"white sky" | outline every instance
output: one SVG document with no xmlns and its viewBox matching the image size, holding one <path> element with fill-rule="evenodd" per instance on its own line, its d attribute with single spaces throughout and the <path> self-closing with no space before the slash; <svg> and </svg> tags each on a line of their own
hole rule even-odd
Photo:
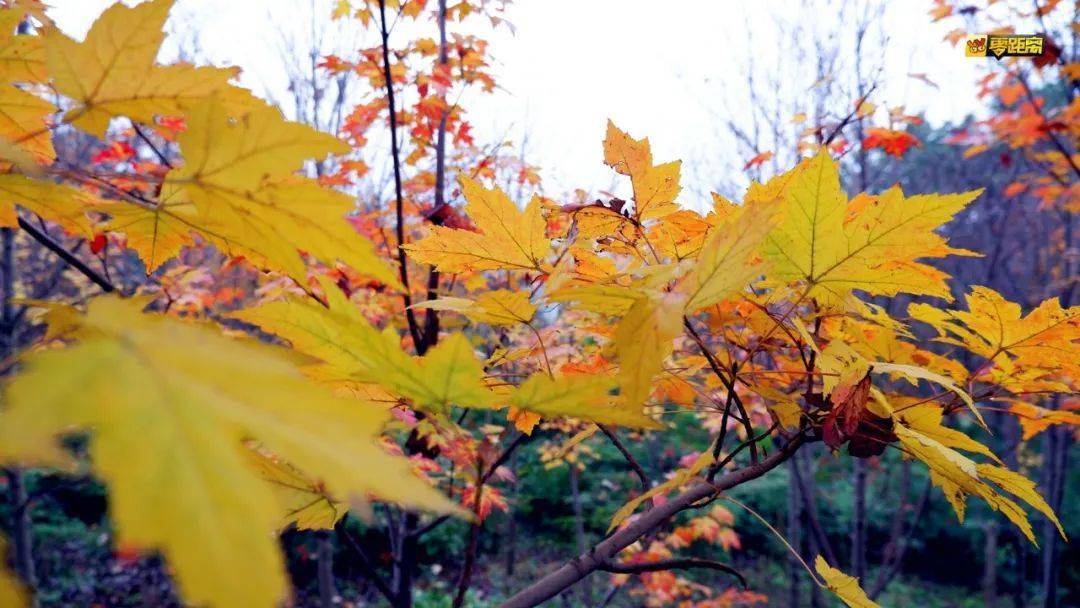
<svg viewBox="0 0 1080 608">
<path fill-rule="evenodd" d="M 489 36 L 496 61 L 496 81 L 505 89 L 489 99 L 464 99 L 479 141 L 509 136 L 519 145 L 527 133 L 527 160 L 540 166 L 548 193 L 611 187 L 613 174 L 602 163 L 601 143 L 607 117 L 635 136 L 650 136 L 656 161 L 684 159 L 684 188 L 700 193 L 725 180 L 739 182 L 742 162 L 730 137 L 718 125 L 719 119 L 741 111 L 732 93 L 743 86 L 738 65 L 751 51 L 764 66 L 792 43 L 779 39 L 774 17 L 810 23 L 828 35 L 850 35 L 837 17 L 808 9 L 803 1 L 686 0 L 667 2 L 636 0 L 516 0 L 508 13 L 517 33 L 502 28 Z M 964 58 L 961 50 L 942 41 L 946 28 L 928 23 L 929 0 L 906 0 L 888 3 L 883 20 L 890 42 L 884 55 L 883 87 L 873 99 L 881 108 L 905 104 L 909 113 L 924 113 L 932 123 L 961 119 L 982 105 L 974 97 L 974 82 L 980 74 L 980 61 Z M 308 37 L 312 26 L 327 27 L 329 0 L 177 0 L 171 30 L 195 35 L 202 55 L 217 64 L 234 64 L 244 69 L 243 84 L 279 95 L 286 83 L 277 66 L 280 35 Z M 80 37 L 111 0 L 51 0 L 53 16 L 65 32 Z M 940 90 L 908 77 L 908 73 L 926 73 Z M 749 31 L 753 49 L 744 46 Z M 365 45 L 374 46 L 370 33 Z"/>
</svg>

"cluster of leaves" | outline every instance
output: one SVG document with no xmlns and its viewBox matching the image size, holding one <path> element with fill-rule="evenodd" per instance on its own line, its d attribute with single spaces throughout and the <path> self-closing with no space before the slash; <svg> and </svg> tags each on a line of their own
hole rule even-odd
<svg viewBox="0 0 1080 608">
<path fill-rule="evenodd" d="M 1037 3 L 1033 7 L 1022 5 L 1003 5 L 994 11 L 980 3 L 958 8 L 956 4 L 947 0 L 937 0 L 931 14 L 935 20 L 956 25 L 945 37 L 954 45 L 959 45 L 968 34 L 1027 34 L 1033 30 L 1018 31 L 1017 24 L 1029 24 L 1046 39 L 1044 54 L 1031 60 L 1008 59 L 991 63 L 979 84 L 978 96 L 998 103 L 1000 110 L 952 135 L 950 143 L 965 146 L 965 158 L 987 153 L 999 153 L 1003 166 L 1011 163 L 1011 153 L 1018 153 L 1031 165 L 1006 188 L 1007 197 L 1015 197 L 1025 193 L 1039 201 L 1041 207 L 1080 213 L 1080 160 L 1075 143 L 1080 137 L 1080 98 L 1074 94 L 1080 75 L 1080 63 L 1070 62 L 1062 49 L 1063 39 L 1075 35 L 1075 23 L 1069 20 L 1069 5 L 1055 0 Z"/>
<path fill-rule="evenodd" d="M 464 205 L 458 212 L 435 187 L 431 209 L 421 210 L 442 170 L 430 139 L 450 131 L 468 151 L 467 122 L 446 100 L 451 85 L 491 87 L 482 40 L 456 37 L 454 60 L 445 55 L 411 71 L 390 70 L 387 48 L 366 50 L 357 61 L 326 61 L 326 70 L 353 70 L 387 91 L 356 108 L 343 140 L 284 119 L 281 113 L 230 82 L 230 69 L 155 64 L 171 0 L 152 0 L 132 8 L 114 4 L 97 20 L 82 43 L 61 34 L 32 1 L 0 10 L 8 32 L 0 47 L 6 121 L 1 123 L 5 227 L 35 216 L 114 249 L 131 248 L 158 281 L 143 296 L 97 296 L 81 308 L 41 302 L 49 332 L 20 361 L 0 412 L 0 461 L 90 471 L 105 481 L 120 544 L 163 553 L 186 600 L 214 605 L 276 605 L 288 592 L 275 532 L 283 527 L 330 528 L 351 508 L 364 512 L 372 499 L 481 521 L 504 501 L 488 482 L 499 482 L 499 445 L 547 420 L 550 430 L 573 433 L 561 454 L 613 425 L 660 433 L 671 416 L 693 416 L 708 433 L 714 449 L 687 456 L 685 467 L 626 502 L 611 526 L 626 531 L 673 495 L 728 471 L 763 473 L 806 442 L 820 440 L 859 459 L 893 448 L 923 462 L 962 520 L 967 496 L 979 497 L 1035 540 L 1024 504 L 1057 521 L 1031 481 L 1001 465 L 989 448 L 945 420 L 973 430 L 987 400 L 1029 408 L 1028 396 L 1076 391 L 1080 306 L 1065 309 L 1052 299 L 1026 315 L 991 289 L 973 288 L 963 310 L 947 311 L 939 304 L 952 299 L 947 275 L 926 260 L 975 253 L 950 247 L 935 231 L 977 198 L 978 193 L 907 196 L 898 188 L 847 197 L 828 145 L 821 142 L 791 171 L 750 187 L 739 205 L 716 194 L 706 215 L 680 206 L 680 162 L 655 163 L 648 139 L 635 139 L 609 122 L 603 145 L 603 161 L 632 185 L 633 199 L 564 204 L 537 195 L 521 208 L 498 186 L 491 154 L 457 174 Z M 337 187 L 360 172 L 355 149 L 382 114 L 411 135 L 406 164 L 419 169 L 397 192 L 394 218 L 384 210 L 348 223 L 354 199 Z M 256 294 L 233 298 L 235 311 L 193 321 L 205 306 L 175 306 L 190 285 L 167 279 L 185 250 L 210 245 L 260 284 Z M 626 563 L 659 562 L 694 540 L 732 544 L 729 512 L 716 509 L 659 539 L 642 536 L 623 546 Z M 755 602 L 755 597 L 722 595 L 665 572 L 642 574 L 651 602 L 673 599 L 698 608 Z M 86 169 L 54 163 L 49 133 L 72 128 L 104 139 L 114 121 L 125 125 Z M 873 606 L 856 581 L 819 557 L 813 578 L 852 606 Z M 424 3 L 341 3 L 337 14 L 386 24 L 386 7 L 417 19 Z M 416 106 L 399 118 L 385 74 L 416 87 Z M 974 369 L 916 339 L 914 323 L 931 327 L 939 344 L 971 353 Z M 90 432 L 90 459 L 74 458 L 57 440 L 74 432 Z M 923 295 L 903 317 L 869 299 Z M 136 149 L 172 145 L 182 157 L 143 164 Z M 505 412 L 507 425 L 466 426 L 468 411 Z M 306 162 L 332 155 L 321 180 L 303 175 Z M 275 337 L 273 345 L 235 334 L 238 322 Z M 432 59 L 439 47 L 421 39 L 404 52 Z M 373 242 L 392 221 L 398 238 L 382 252 Z M 423 292 L 407 280 L 426 268 L 430 280 Z M 535 182 L 530 168 L 519 166 L 517 183 Z M 443 322 L 418 327 L 417 310 Z M 10 34 L 30 19 L 38 32 Z M 61 97 L 60 116 L 45 96 Z M 1041 425 L 1073 422 L 1043 416 Z M 0 593 L 18 593 L 3 580 Z"/>
</svg>

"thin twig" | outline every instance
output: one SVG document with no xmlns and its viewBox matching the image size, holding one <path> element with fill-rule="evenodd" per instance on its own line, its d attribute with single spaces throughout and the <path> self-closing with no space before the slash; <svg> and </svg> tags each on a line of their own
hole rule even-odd
<svg viewBox="0 0 1080 608">
<path fill-rule="evenodd" d="M 480 514 L 482 506 L 482 496 L 484 487 L 483 470 L 483 462 L 478 459 L 476 469 L 477 480 L 473 495 L 473 513 L 474 519 L 470 527 L 469 536 L 469 541 L 463 565 L 452 606 L 452 608 L 461 608 L 464 602 L 465 595 L 470 585 L 478 551 L 479 536 L 482 524 L 482 519 Z"/>
<path fill-rule="evenodd" d="M 648 492 L 651 486 L 648 477 L 641 466 L 614 432 L 604 424 L 598 424 L 599 429 L 607 436 L 610 441 L 622 455 L 633 471 L 639 477 L 643 492 Z"/>
<path fill-rule="evenodd" d="M 517 448 L 535 438 L 535 435 L 529 435 L 521 432 L 515 439 L 500 455 L 485 472 L 481 478 L 481 483 L 486 483 L 495 473 L 499 467 L 506 463 Z M 449 515 L 443 515 L 433 520 L 424 526 L 413 531 L 410 535 L 417 538 L 429 532 L 449 520 Z"/>
<path fill-rule="evenodd" d="M 735 383 L 736 375 L 733 373 L 730 379 L 723 372 L 719 363 L 705 344 L 701 337 L 690 322 L 688 318 L 684 317 L 684 325 L 706 359 L 715 375 L 719 378 L 728 391 L 742 418 L 742 424 L 748 440 L 754 437 L 752 425 L 745 407 L 735 391 Z M 751 461 L 756 464 L 759 458 L 756 442 L 750 443 Z"/>
<path fill-rule="evenodd" d="M 351 532 L 345 527 L 345 520 L 344 518 L 334 527 L 340 536 L 344 538 L 357 557 L 364 574 L 377 590 L 393 605 L 395 602 L 395 598 L 394 594 L 390 588 L 382 579 L 375 570 L 373 563 L 366 553 L 356 540 L 352 537 Z"/>
<path fill-rule="evenodd" d="M 399 145 L 397 133 L 397 121 L 395 97 L 391 71 L 388 40 L 389 36 L 385 11 L 385 0 L 379 0 L 381 40 L 382 44 L 383 74 L 387 95 L 390 128 L 392 161 L 395 192 L 395 231 L 397 242 L 397 257 L 399 265 L 399 276 L 402 284 L 404 308 L 409 331 L 418 354 L 424 354 L 426 343 L 422 336 L 413 310 L 405 249 L 404 208 Z"/>
<path fill-rule="evenodd" d="M 604 564 L 598 569 L 606 572 L 620 574 L 637 574 L 677 569 L 702 568 L 725 572 L 737 578 L 740 584 L 744 589 L 748 587 L 745 577 L 733 567 L 718 561 L 696 558 L 674 558 L 650 562 L 632 563 L 618 562 Z"/>
<path fill-rule="evenodd" d="M 20 216 L 17 223 L 24 231 L 41 244 L 58 255 L 61 259 L 101 288 L 106 293 L 117 291 L 115 286 L 105 277 L 89 266 L 44 232 Z"/>
<path fill-rule="evenodd" d="M 539 605 L 560 593 L 598 569 L 612 559 L 618 553 L 673 517 L 687 507 L 733 487 L 746 483 L 763 475 L 780 465 L 803 445 L 808 438 L 801 433 L 794 436 L 791 441 L 760 462 L 732 472 L 711 483 L 699 482 L 667 501 L 642 514 L 585 552 L 569 560 L 560 567 L 530 584 L 503 602 L 502 608 L 529 608 Z"/>
</svg>

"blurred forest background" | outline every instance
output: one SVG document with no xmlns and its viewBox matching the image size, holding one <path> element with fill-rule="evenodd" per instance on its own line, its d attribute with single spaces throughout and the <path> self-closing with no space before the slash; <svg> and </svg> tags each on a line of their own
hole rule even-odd
<svg viewBox="0 0 1080 608">
<path fill-rule="evenodd" d="M 737 199 L 748 180 L 762 180 L 795 164 L 811 144 L 828 146 L 840 158 L 848 191 L 878 192 L 898 182 L 908 194 L 986 189 L 979 201 L 947 227 L 952 245 L 984 253 L 982 257 L 951 258 L 940 267 L 955 277 L 957 296 L 973 285 L 987 285 L 1028 308 L 1050 296 L 1076 305 L 1080 198 L 1076 152 L 1080 128 L 1077 3 L 1018 0 L 984 3 L 909 3 L 927 27 L 949 38 L 960 55 L 965 34 L 1007 30 L 1047 35 L 1047 54 L 1033 61 L 981 59 L 984 78 L 966 84 L 982 109 L 964 121 L 934 124 L 899 107 L 884 94 L 882 59 L 893 32 L 880 1 L 833 0 L 794 5 L 828 27 L 803 27 L 797 18 L 751 24 L 786 44 L 789 52 L 740 65 L 740 79 L 723 78 L 724 97 L 692 101 L 709 106 L 716 149 L 685 159 L 702 188 Z M 1040 546 L 1034 547 L 981 503 L 972 504 L 962 526 L 923 468 L 902 461 L 897 450 L 869 460 L 836 459 L 820 443 L 802 451 L 781 470 L 734 493 L 780 529 L 802 555 L 831 554 L 883 606 L 958 607 L 1080 606 L 1080 546 L 1061 542 L 1046 520 L 1037 525 Z M 476 543 L 482 558 L 466 606 L 485 607 L 603 536 L 615 510 L 639 489 L 614 446 L 599 435 L 568 445 L 566 429 L 545 422 L 506 463 L 485 498 L 486 522 Z M 96 481 L 13 469 L 0 484 L 0 526 L 13 545 L 13 566 L 34 586 L 39 606 L 169 606 L 177 603 L 161 561 L 111 544 L 104 488 Z M 375 96 L 357 36 L 378 26 L 348 15 L 299 40 L 277 32 L 282 52 L 272 60 L 289 85 L 272 98 L 289 116 L 329 132 L 347 133 L 365 120 L 362 107 Z M 351 518 L 331 532 L 290 531 L 283 536 L 300 606 L 381 605 L 364 572 L 386 568 L 392 530 Z M 747 576 L 751 593 L 732 594 L 727 605 L 824 606 L 835 604 L 807 580 L 801 566 L 759 521 L 720 508 L 685 524 L 695 553 L 723 554 Z M 1076 456 L 1076 427 L 1041 423 L 1041 411 L 1023 426 L 1004 412 L 985 412 L 994 436 L 982 438 L 1013 468 L 1027 472 L 1057 511 L 1071 538 L 1080 537 L 1080 471 L 1068 465 Z M 614 195 L 603 191 L 559 191 L 544 187 L 537 167 L 561 162 L 530 153 L 527 132 L 511 141 L 470 133 L 468 123 L 454 113 L 438 135 L 454 139 L 453 166 L 482 168 L 522 205 L 532 191 L 566 203 Z M 27 298 L 78 297 L 88 282 L 54 262 L 53 253 L 35 241 L 5 229 L 2 250 L 5 294 L 16 278 Z M 178 307 L 227 312 L 256 285 L 248 270 L 231 265 L 207 247 L 184 254 L 204 271 L 173 276 L 161 269 L 162 283 L 184 287 Z M 418 608 L 449 607 L 457 563 L 470 540 L 468 523 L 448 519 L 422 534 L 417 563 L 427 574 L 414 602 Z M 598 575 L 552 602 L 556 606 L 681 606 L 660 576 Z M 324 176 L 355 192 L 361 213 L 386 206 L 392 187 L 387 127 L 368 116 L 362 150 L 349 176 Z M 662 479 L 687 453 L 708 448 L 698 431 L 700 419 L 680 415 L 667 435 L 635 434 L 626 443 L 651 479 Z M 135 133 L 120 133 L 106 142 L 60 129 L 53 140 L 61 159 L 71 164 L 136 162 L 151 155 Z M 475 53 L 478 73 L 500 50 L 475 37 L 501 24 L 498 3 L 476 3 L 480 21 L 467 21 L 450 2 L 453 62 Z M 6 360 L 41 331 L 6 300 L 0 324 Z M 93 265 L 111 250 L 102 243 L 72 240 L 48 225 L 37 227 Z M 138 285 L 144 272 L 136 259 L 115 253 L 106 266 L 117 284 Z M 199 32 L 177 19 L 170 31 L 180 56 L 199 61 Z M 403 61 L 410 38 L 439 37 L 437 21 L 394 32 Z M 401 102 L 417 118 L 424 113 L 412 81 L 401 84 Z M 1077 397 L 1049 399 L 1040 407 L 1063 413 L 1080 408 Z M 696 571 L 678 584 L 729 585 L 730 580 Z M 489 90 L 497 84 L 476 76 L 461 86 Z M 931 95 L 941 87 L 923 73 L 903 75 L 922 81 Z M 297 16 L 327 8 L 296 0 Z M 602 90 L 567 90 L 560 95 L 603 96 Z M 595 35 L 616 41 L 618 31 L 597 26 Z M 600 167 L 599 141 L 576 142 L 590 149 Z M 901 296 L 888 303 L 897 315 L 909 301 Z M 664 111 L 675 112 L 687 99 L 672 98 Z M 433 134 L 412 131 L 413 141 Z M 404 128 L 423 129 L 420 118 Z"/>
</svg>

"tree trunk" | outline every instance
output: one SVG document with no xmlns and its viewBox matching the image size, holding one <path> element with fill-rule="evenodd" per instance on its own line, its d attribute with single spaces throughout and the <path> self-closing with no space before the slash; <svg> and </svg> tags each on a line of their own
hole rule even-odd
<svg viewBox="0 0 1080 608">
<path fill-rule="evenodd" d="M 1047 429 L 1044 453 L 1044 493 L 1051 508 L 1059 514 L 1063 499 L 1064 489 L 1065 466 L 1070 440 L 1069 429 L 1062 426 Z M 1043 526 L 1042 583 L 1044 608 L 1058 608 L 1058 578 L 1060 566 L 1058 556 L 1058 534 L 1054 525 L 1047 518 Z"/>
<path fill-rule="evenodd" d="M 1027 606 L 1028 552 L 1028 540 L 1018 528 L 1010 526 L 1008 534 L 1013 556 L 1013 572 L 1015 580 L 1011 590 L 1012 594 L 1012 601 L 1014 608 L 1023 608 Z M 1005 445 L 1010 446 L 1002 456 L 1004 462 L 1010 470 L 1019 470 L 1018 448 L 1022 441 L 1022 430 L 1017 420 L 1011 417 L 1002 417 L 1002 427 L 1001 432 Z"/>
<path fill-rule="evenodd" d="M 404 513 L 401 529 L 401 550 L 395 568 L 395 585 L 394 590 L 396 601 L 394 608 L 412 608 L 413 571 L 415 567 L 418 554 L 418 539 L 412 534 L 417 528 L 419 520 L 417 515 L 413 513 Z"/>
<path fill-rule="evenodd" d="M 516 554 L 516 519 L 514 516 L 514 501 L 509 499 L 506 513 L 507 519 L 507 524 L 506 535 L 504 543 L 505 549 L 505 571 L 508 585 L 513 578 L 515 570 Z M 512 478 L 510 490 L 511 498 L 516 498 L 517 494 L 517 479 L 515 474 Z M 515 465 L 517 456 L 516 453 L 512 453 L 508 462 L 507 466 L 511 471 L 516 473 Z"/>
<path fill-rule="evenodd" d="M 851 575 L 862 581 L 866 581 L 866 480 L 867 476 L 866 461 L 860 458 L 854 459 L 852 476 L 853 480 L 853 515 L 851 527 Z"/>
<path fill-rule="evenodd" d="M 814 472 L 815 463 L 813 445 L 797 453 L 792 457 L 801 481 L 798 492 L 803 500 L 803 511 L 804 523 L 810 523 L 812 533 L 807 535 L 808 547 L 811 556 L 830 554 L 832 550 L 819 546 L 818 533 L 824 538 L 824 530 L 818 528 L 818 532 L 814 532 L 814 526 L 821 524 L 817 519 L 816 504 L 816 478 Z M 815 584 L 809 584 L 811 608 L 823 608 L 826 604 L 820 587 Z"/>
<path fill-rule="evenodd" d="M 587 541 L 585 531 L 583 509 L 580 492 L 580 474 L 575 463 L 569 463 L 569 477 L 574 518 L 574 528 L 576 544 L 578 553 L 584 553 L 587 548 Z M 592 590 L 591 579 L 586 578 L 580 585 L 581 598 L 583 603 L 587 605 L 592 605 Z"/>
<path fill-rule="evenodd" d="M 320 604 L 321 608 L 331 608 L 335 605 L 337 593 L 335 588 L 333 568 L 334 546 L 331 532 L 327 530 L 316 531 L 317 553 L 317 578 Z"/>
<path fill-rule="evenodd" d="M 787 526 L 786 535 L 791 546 L 798 551 L 801 545 L 802 507 L 802 501 L 796 481 L 795 458 L 787 462 L 789 473 L 789 481 L 787 495 Z M 787 562 L 788 584 L 788 603 L 791 608 L 800 608 L 800 584 L 803 577 L 805 575 L 796 556 L 789 554 Z"/>
<path fill-rule="evenodd" d="M 12 540 L 15 571 L 20 575 L 29 592 L 33 594 L 37 584 L 32 541 L 32 522 L 24 475 L 22 471 L 15 469 L 5 470 L 12 508 Z M 11 228 L 2 228 L 0 234 L 0 269 L 2 273 L 2 306 L 0 306 L 0 359 L 6 365 L 14 356 L 17 349 L 15 333 L 16 316 L 12 301 L 15 296 L 16 273 L 15 264 L 15 231 Z M 9 370 L 3 370 L 4 375 Z"/>
<path fill-rule="evenodd" d="M 997 521 L 990 521 L 984 527 L 984 567 L 982 585 L 983 601 L 985 608 L 994 608 L 996 604 L 997 590 L 997 548 L 999 531 Z"/>
<path fill-rule="evenodd" d="M 1027 604 L 1027 590 L 1028 566 L 1027 559 L 1028 544 L 1027 540 L 1019 530 L 1012 530 L 1012 537 L 1014 549 L 1015 569 L 1015 583 L 1012 590 L 1013 604 L 1014 608 L 1024 608 Z"/>
</svg>

